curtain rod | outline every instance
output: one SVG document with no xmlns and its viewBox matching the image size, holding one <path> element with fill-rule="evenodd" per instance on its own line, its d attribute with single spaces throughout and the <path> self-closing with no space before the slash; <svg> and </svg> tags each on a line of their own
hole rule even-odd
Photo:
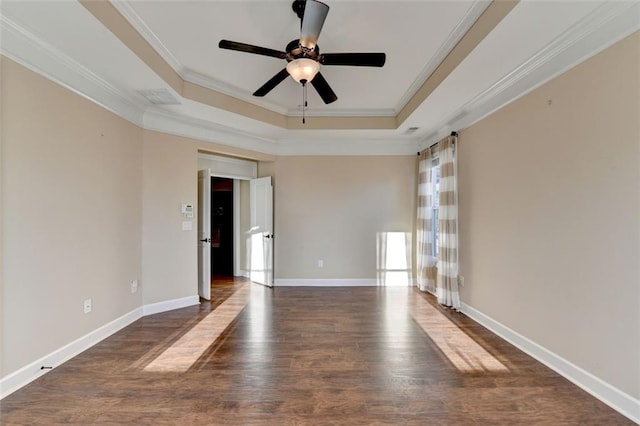
<svg viewBox="0 0 640 426">
<path fill-rule="evenodd" d="M 457 135 L 459 134 L 455 131 L 452 131 L 450 135 L 450 136 L 455 137 L 459 136 Z M 427 149 L 431 148 L 440 142 L 438 141 L 428 147 Z M 417 153 L 418 157 L 420 155 L 420 151 L 418 151 Z"/>
</svg>

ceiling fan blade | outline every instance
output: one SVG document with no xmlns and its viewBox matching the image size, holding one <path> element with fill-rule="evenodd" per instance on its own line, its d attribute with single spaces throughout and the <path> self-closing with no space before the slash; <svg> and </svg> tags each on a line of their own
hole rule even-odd
<svg viewBox="0 0 640 426">
<path fill-rule="evenodd" d="M 300 44 L 309 49 L 314 49 L 323 25 L 329 10 L 329 6 L 317 0 L 307 0 L 305 6 L 301 27 Z"/>
<path fill-rule="evenodd" d="M 252 95 L 259 97 L 263 97 L 289 76 L 289 74 L 286 68 L 285 68 L 275 75 L 262 86 L 257 90 Z"/>
<path fill-rule="evenodd" d="M 386 53 L 329 53 L 320 55 L 319 62 L 323 65 L 333 65 L 356 66 L 381 67 L 385 64 L 386 58 Z"/>
<path fill-rule="evenodd" d="M 283 59 L 286 57 L 286 53 L 281 51 L 243 43 L 226 40 L 221 40 L 218 45 L 219 48 L 238 51 L 272 57 Z"/>
<path fill-rule="evenodd" d="M 338 99 L 336 95 L 333 91 L 324 77 L 318 72 L 314 78 L 311 83 L 314 87 L 322 99 L 326 104 L 330 104 Z"/>
</svg>

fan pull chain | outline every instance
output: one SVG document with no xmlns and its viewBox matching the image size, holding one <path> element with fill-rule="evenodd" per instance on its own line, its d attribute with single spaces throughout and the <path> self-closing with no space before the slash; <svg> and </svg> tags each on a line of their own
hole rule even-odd
<svg viewBox="0 0 640 426">
<path fill-rule="evenodd" d="M 304 124 L 306 123 L 305 112 L 305 111 L 307 107 L 307 88 L 306 84 L 303 83 L 303 98 L 302 117 L 302 123 Z"/>
</svg>

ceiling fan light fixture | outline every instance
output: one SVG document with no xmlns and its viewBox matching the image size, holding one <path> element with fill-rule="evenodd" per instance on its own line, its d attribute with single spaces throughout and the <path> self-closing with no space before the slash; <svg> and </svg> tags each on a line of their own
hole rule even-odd
<svg viewBox="0 0 640 426">
<path fill-rule="evenodd" d="M 293 60 L 287 64 L 286 69 L 293 79 L 299 82 L 305 79 L 305 83 L 312 81 L 315 76 L 318 72 L 320 68 L 320 64 L 312 59 L 306 58 L 299 58 Z"/>
</svg>

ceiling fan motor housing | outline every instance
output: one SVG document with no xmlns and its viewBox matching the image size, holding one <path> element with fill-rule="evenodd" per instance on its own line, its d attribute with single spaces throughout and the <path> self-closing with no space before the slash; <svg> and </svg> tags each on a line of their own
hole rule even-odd
<svg viewBox="0 0 640 426">
<path fill-rule="evenodd" d="M 292 9 L 301 20 L 300 37 L 288 43 L 284 51 L 227 40 L 221 40 L 218 45 L 221 48 L 283 59 L 287 60 L 287 66 L 275 75 L 253 93 L 254 96 L 263 97 L 290 76 L 296 81 L 311 84 L 326 104 L 336 101 L 337 97 L 323 76 L 319 71 L 320 65 L 333 66 L 352 66 L 383 67 L 387 56 L 383 53 L 329 53 L 321 54 L 317 42 L 330 7 L 320 0 L 293 0 Z"/>
<path fill-rule="evenodd" d="M 287 45 L 286 50 L 287 54 L 285 59 L 289 62 L 295 59 L 303 58 L 307 58 L 312 59 L 317 61 L 319 56 L 319 48 L 317 44 L 313 49 L 309 49 L 301 45 L 299 39 L 297 39 L 292 41 Z"/>
</svg>

